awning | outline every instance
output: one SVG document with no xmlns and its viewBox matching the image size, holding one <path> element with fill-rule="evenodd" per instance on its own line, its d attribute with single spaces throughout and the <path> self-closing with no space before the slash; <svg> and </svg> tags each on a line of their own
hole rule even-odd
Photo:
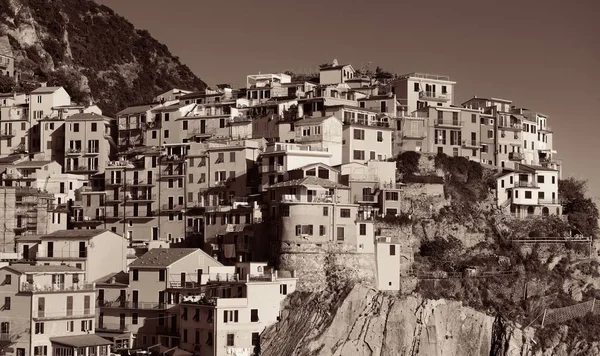
<svg viewBox="0 0 600 356">
<path fill-rule="evenodd" d="M 58 337 L 51 337 L 50 340 L 53 343 L 75 348 L 80 348 L 84 347 L 97 346 L 112 345 L 111 341 L 103 338 L 98 335 L 94 334 L 87 334 L 85 335 L 70 336 Z"/>
</svg>

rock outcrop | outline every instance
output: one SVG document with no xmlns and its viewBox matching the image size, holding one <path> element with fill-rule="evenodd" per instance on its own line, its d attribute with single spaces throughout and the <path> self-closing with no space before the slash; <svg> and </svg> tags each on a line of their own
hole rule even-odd
<svg viewBox="0 0 600 356">
<path fill-rule="evenodd" d="M 383 356 L 404 355 L 443 356 L 450 355 L 489 356 L 528 355 L 531 348 L 530 342 L 533 331 L 524 332 L 510 323 L 463 306 L 459 301 L 433 300 L 424 300 L 417 296 L 401 297 L 380 292 L 361 285 L 357 285 L 336 294 L 322 294 L 298 293 L 287 299 L 281 322 L 263 332 L 261 344 L 262 356 L 308 355 L 329 356 L 356 355 Z"/>
</svg>

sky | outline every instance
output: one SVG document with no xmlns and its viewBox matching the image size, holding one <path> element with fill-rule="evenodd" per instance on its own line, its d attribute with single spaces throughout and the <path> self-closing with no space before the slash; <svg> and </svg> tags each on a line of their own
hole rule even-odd
<svg viewBox="0 0 600 356">
<path fill-rule="evenodd" d="M 360 68 L 370 62 L 373 71 L 377 65 L 393 73 L 403 74 L 415 71 L 447 75 L 457 83 L 455 105 L 475 96 L 509 99 L 516 105 L 549 115 L 549 124 L 554 132 L 555 149 L 564 163 L 563 177 L 573 176 L 588 179 L 588 195 L 600 198 L 600 114 L 600 22 L 597 17 L 600 10 L 600 0 L 503 0 L 429 0 L 425 1 L 281 0 L 216 1 L 180 0 L 96 0 L 126 18 L 138 28 L 147 30 L 202 79 L 210 85 L 225 83 L 242 86 L 246 75 L 291 70 L 298 72 L 306 72 L 334 59 Z"/>
</svg>

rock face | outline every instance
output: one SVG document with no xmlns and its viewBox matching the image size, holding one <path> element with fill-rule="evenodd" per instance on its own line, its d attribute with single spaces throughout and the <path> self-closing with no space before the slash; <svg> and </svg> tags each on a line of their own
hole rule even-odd
<svg viewBox="0 0 600 356">
<path fill-rule="evenodd" d="M 88 0 L 0 0 L 0 36 L 8 37 L 18 70 L 21 74 L 21 84 L 25 86 L 33 80 L 47 81 L 49 85 L 63 85 L 77 103 L 94 100 L 108 116 L 133 103 L 149 102 L 156 94 L 174 88 L 197 90 L 205 89 L 206 85 L 175 57 L 171 54 L 166 46 L 153 39 L 147 31 L 136 30 L 133 25 L 107 7 Z"/>
<path fill-rule="evenodd" d="M 337 295 L 299 293 L 289 298 L 282 314 L 282 321 L 264 332 L 261 343 L 262 355 L 292 355 L 296 356 L 311 355 L 333 356 L 352 355 L 390 356 L 397 355 L 448 356 L 452 355 L 489 356 L 527 355 L 530 349 L 529 340 L 522 331 L 501 320 L 462 306 L 460 302 L 443 300 L 433 301 L 411 296 L 403 298 L 378 292 L 365 286 L 358 285 Z"/>
</svg>

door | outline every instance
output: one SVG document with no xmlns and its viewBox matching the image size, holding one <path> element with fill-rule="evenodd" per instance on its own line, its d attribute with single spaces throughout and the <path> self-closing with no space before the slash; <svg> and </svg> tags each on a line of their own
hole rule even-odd
<svg viewBox="0 0 600 356">
<path fill-rule="evenodd" d="M 172 209 L 174 205 L 174 199 L 173 197 L 169 197 L 168 200 L 168 205 L 169 209 Z"/>
<path fill-rule="evenodd" d="M 152 184 L 153 177 L 152 174 L 153 172 L 152 171 L 148 171 L 147 174 L 147 182 L 148 184 Z"/>
<path fill-rule="evenodd" d="M 126 291 L 124 290 L 120 290 L 119 301 L 120 301 L 120 305 L 121 307 L 125 307 L 126 301 Z"/>
<path fill-rule="evenodd" d="M 138 306 L 138 292 L 139 291 L 136 290 L 132 291 L 132 300 L 133 308 L 137 308 Z"/>
</svg>

